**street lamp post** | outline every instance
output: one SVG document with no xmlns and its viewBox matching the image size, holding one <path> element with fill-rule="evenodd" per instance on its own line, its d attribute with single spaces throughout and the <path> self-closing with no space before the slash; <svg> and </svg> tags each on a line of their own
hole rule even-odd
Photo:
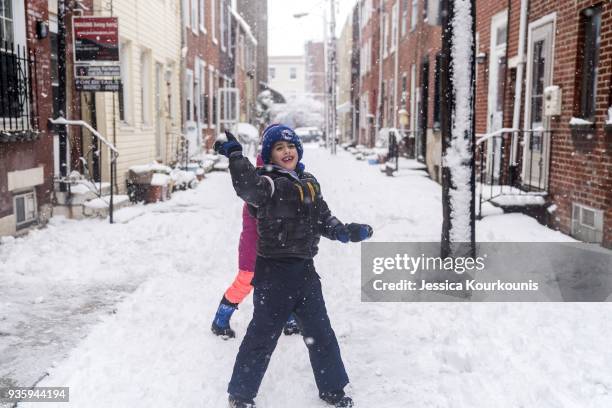
<svg viewBox="0 0 612 408">
<path fill-rule="evenodd" d="M 337 101 L 336 93 L 337 91 L 336 87 L 337 83 L 336 58 L 336 47 L 335 24 L 335 0 L 330 0 L 330 11 L 331 15 L 330 22 L 330 64 L 329 68 L 330 72 L 330 83 L 331 93 L 330 98 L 331 98 L 329 110 L 331 116 L 330 119 L 331 146 L 331 153 L 336 154 L 336 126 L 337 113 L 336 109 Z"/>
<path fill-rule="evenodd" d="M 329 28 L 325 14 L 322 15 L 324 23 L 324 45 L 326 61 L 325 90 L 325 120 L 326 142 L 326 147 L 330 148 L 332 154 L 336 154 L 336 140 L 337 114 L 336 110 L 337 98 L 337 72 L 336 47 L 335 24 L 335 0 L 330 0 L 330 17 Z M 293 17 L 297 19 L 305 17 L 312 14 L 307 12 L 293 14 Z"/>
</svg>

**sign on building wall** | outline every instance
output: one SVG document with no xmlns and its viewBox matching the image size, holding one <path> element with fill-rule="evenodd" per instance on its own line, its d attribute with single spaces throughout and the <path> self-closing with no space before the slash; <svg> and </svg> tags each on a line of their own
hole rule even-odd
<svg viewBox="0 0 612 408">
<path fill-rule="evenodd" d="M 121 86 L 120 77 L 120 70 L 118 20 L 116 17 L 73 17 L 74 62 L 75 78 L 75 85 L 77 90 L 97 92 L 118 92 Z"/>
</svg>

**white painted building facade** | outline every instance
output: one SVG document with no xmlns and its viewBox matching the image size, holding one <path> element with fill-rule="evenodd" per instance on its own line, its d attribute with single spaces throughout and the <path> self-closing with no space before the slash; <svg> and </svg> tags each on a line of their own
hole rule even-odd
<svg viewBox="0 0 612 408">
<path fill-rule="evenodd" d="M 118 17 L 119 22 L 122 92 L 117 94 L 103 93 L 96 93 L 96 107 L 98 122 L 98 129 L 109 141 L 114 142 L 120 154 L 117 166 L 117 184 L 120 191 L 125 191 L 125 177 L 130 166 L 149 163 L 155 160 L 165 163 L 175 162 L 178 147 L 177 136 L 181 129 L 180 81 L 181 45 L 180 31 L 181 25 L 181 5 L 179 0 L 156 0 L 152 1 L 132 0 L 113 0 L 113 14 Z M 110 15 L 106 0 L 95 0 L 96 15 Z M 104 179 L 108 181 L 109 175 L 104 173 Z"/>
<path fill-rule="evenodd" d="M 275 90 L 281 93 L 288 101 L 300 96 L 306 95 L 305 61 L 304 56 L 270 56 L 268 60 L 268 77 L 270 86 Z"/>
</svg>

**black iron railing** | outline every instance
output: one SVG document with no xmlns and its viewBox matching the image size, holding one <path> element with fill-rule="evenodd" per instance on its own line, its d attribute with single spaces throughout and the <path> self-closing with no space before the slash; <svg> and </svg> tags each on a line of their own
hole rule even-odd
<svg viewBox="0 0 612 408">
<path fill-rule="evenodd" d="M 477 168 L 476 175 L 477 193 L 479 197 L 479 215 L 480 217 L 483 202 L 491 201 L 501 196 L 521 196 L 525 195 L 540 196 L 545 195 L 548 184 L 548 152 L 552 131 L 535 129 L 528 130 L 503 129 L 486 135 L 479 135 L 476 144 L 476 158 Z"/>
<path fill-rule="evenodd" d="M 59 118 L 50 120 L 50 123 L 59 126 L 78 126 L 86 129 L 94 136 L 95 140 L 94 145 L 85 155 L 80 157 L 80 160 L 83 165 L 84 170 L 87 183 L 84 185 L 108 204 L 110 223 L 113 223 L 114 201 L 114 195 L 117 188 L 116 180 L 118 152 L 115 146 L 111 143 L 101 134 L 85 121 L 79 120 L 67 120 L 60 116 Z M 103 147 L 107 148 L 110 168 L 110 194 L 107 202 L 104 194 L 104 184 L 101 180 L 101 176 L 103 167 L 101 151 Z M 70 186 L 72 182 L 71 178 L 69 177 L 59 177 L 55 179 L 56 182 L 68 184 L 68 193 L 70 194 Z M 100 175 L 99 182 L 95 177 L 96 174 Z M 89 163 L 93 165 L 90 173 L 89 169 Z M 68 143 L 68 151 L 70 151 L 70 146 Z M 67 142 L 70 143 L 70 138 Z"/>
<path fill-rule="evenodd" d="M 37 96 L 36 58 L 34 53 L 26 51 L 25 47 L 4 42 L 0 44 L 0 119 L 1 141 L 9 141 L 29 140 L 36 136 L 39 128 L 37 110 Z"/>
</svg>

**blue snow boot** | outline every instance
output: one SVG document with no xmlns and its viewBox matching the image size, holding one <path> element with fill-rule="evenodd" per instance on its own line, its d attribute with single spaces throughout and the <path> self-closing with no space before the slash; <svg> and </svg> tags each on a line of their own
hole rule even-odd
<svg viewBox="0 0 612 408">
<path fill-rule="evenodd" d="M 235 332 L 231 328 L 229 323 L 233 312 L 237 309 L 237 305 L 232 303 L 228 301 L 224 297 L 220 303 L 212 324 L 211 330 L 215 335 L 223 337 L 224 339 L 235 338 Z"/>
<path fill-rule="evenodd" d="M 331 405 L 337 408 L 348 408 L 353 407 L 353 402 L 351 398 L 345 395 L 344 391 L 340 390 L 341 391 L 320 392 L 319 395 L 322 400 Z"/>
<path fill-rule="evenodd" d="M 230 395 L 229 396 L 228 400 L 229 402 L 229 408 L 256 408 L 256 406 L 253 400 L 246 400 L 236 396 Z"/>
<path fill-rule="evenodd" d="M 295 320 L 295 315 L 291 314 L 286 323 L 283 329 L 283 333 L 288 336 L 290 335 L 297 334 L 301 333 L 301 331 L 296 319 Z"/>
</svg>

